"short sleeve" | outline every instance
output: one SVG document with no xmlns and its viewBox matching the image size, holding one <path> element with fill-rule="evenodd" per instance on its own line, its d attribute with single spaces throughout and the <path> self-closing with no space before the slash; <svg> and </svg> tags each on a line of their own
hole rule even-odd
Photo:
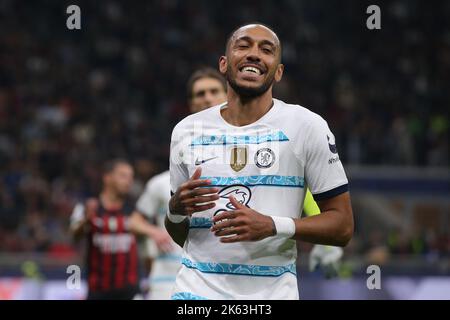
<svg viewBox="0 0 450 320">
<path fill-rule="evenodd" d="M 320 116 L 312 121 L 308 135 L 305 140 L 304 150 L 305 154 L 305 179 L 316 201 L 328 199 L 348 191 L 348 181 L 343 167 L 338 154 L 335 138 L 328 125 Z"/>
</svg>

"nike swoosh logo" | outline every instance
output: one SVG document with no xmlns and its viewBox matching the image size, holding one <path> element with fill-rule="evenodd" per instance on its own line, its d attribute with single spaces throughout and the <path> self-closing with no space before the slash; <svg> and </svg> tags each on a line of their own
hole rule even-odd
<svg viewBox="0 0 450 320">
<path fill-rule="evenodd" d="M 218 158 L 218 156 L 214 156 L 216 157 L 212 157 L 207 159 L 199 160 L 198 157 L 195 161 L 195 165 L 199 165 L 211 160 Z"/>
</svg>

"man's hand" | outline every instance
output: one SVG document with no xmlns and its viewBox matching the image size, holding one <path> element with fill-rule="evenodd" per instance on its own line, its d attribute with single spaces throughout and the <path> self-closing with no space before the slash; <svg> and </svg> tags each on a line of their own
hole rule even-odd
<svg viewBox="0 0 450 320">
<path fill-rule="evenodd" d="M 173 250 L 172 239 L 168 233 L 164 230 L 160 228 L 155 227 L 152 231 L 150 235 L 151 238 L 155 243 L 160 251 L 164 253 L 168 253 L 172 251 Z"/>
<path fill-rule="evenodd" d="M 338 270 L 341 259 L 343 255 L 343 249 L 339 247 L 322 245 L 315 245 L 312 250 L 309 257 L 309 268 L 311 272 L 319 268 L 324 274 L 326 278 L 330 278 L 338 276 Z"/>
<path fill-rule="evenodd" d="M 134 211 L 128 220 L 128 230 L 134 234 L 142 236 L 146 236 L 154 241 L 159 250 L 165 253 L 172 251 L 172 243 L 170 235 L 163 229 L 157 226 L 150 223 L 145 219 L 144 215 L 137 211 Z"/>
<path fill-rule="evenodd" d="M 199 179 L 201 175 L 201 167 L 198 167 L 190 179 L 181 185 L 176 192 L 171 198 L 169 202 L 169 209 L 171 214 L 176 215 L 190 216 L 194 213 L 204 211 L 212 208 L 216 205 L 213 201 L 220 199 L 218 194 L 219 188 L 212 187 L 204 188 L 211 184 L 210 180 Z"/>
<path fill-rule="evenodd" d="M 91 198 L 86 200 L 84 204 L 84 209 L 83 216 L 80 220 L 75 223 L 70 225 L 70 232 L 74 238 L 75 241 L 79 241 L 83 235 L 84 235 L 88 232 L 89 228 L 93 225 L 95 217 L 97 216 L 99 206 L 99 202 L 96 198 Z"/>
<path fill-rule="evenodd" d="M 223 243 L 231 243 L 243 241 L 257 241 L 275 235 L 276 231 L 274 223 L 271 217 L 261 214 L 237 201 L 233 196 L 229 197 L 231 203 L 236 209 L 232 211 L 225 211 L 215 216 L 212 220 L 214 224 L 210 230 L 216 235 L 214 236 L 223 237 L 219 240 Z"/>
</svg>

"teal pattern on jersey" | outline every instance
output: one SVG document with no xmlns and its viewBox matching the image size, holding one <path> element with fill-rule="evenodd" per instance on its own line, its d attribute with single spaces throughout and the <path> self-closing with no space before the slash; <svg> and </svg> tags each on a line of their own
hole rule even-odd
<svg viewBox="0 0 450 320">
<path fill-rule="evenodd" d="M 189 292 L 178 292 L 174 294 L 171 297 L 172 300 L 208 300 L 207 298 L 193 294 Z"/>
<path fill-rule="evenodd" d="M 190 145 L 191 147 L 198 146 L 217 145 L 240 144 L 238 145 L 247 144 L 259 144 L 267 142 L 280 142 L 289 141 L 288 137 L 281 131 L 278 131 L 273 133 L 260 135 L 203 135 L 194 139 Z"/>
<path fill-rule="evenodd" d="M 196 228 L 208 228 L 212 227 L 212 222 L 210 218 L 200 217 L 194 217 L 190 219 L 190 224 L 189 228 L 195 229 Z"/>
<path fill-rule="evenodd" d="M 182 264 L 189 268 L 198 270 L 201 272 L 208 273 L 240 275 L 251 276 L 258 276 L 277 277 L 282 275 L 285 273 L 291 273 L 296 275 L 296 265 L 292 264 L 284 266 L 269 266 L 255 265 L 233 264 L 224 263 L 204 262 L 194 262 L 186 258 L 182 258 Z"/>
<path fill-rule="evenodd" d="M 288 187 L 295 187 L 304 188 L 305 180 L 304 182 L 304 177 L 294 176 L 268 175 L 254 175 L 250 176 L 226 177 L 203 176 L 199 179 L 207 179 L 211 180 L 211 184 L 207 187 L 216 186 L 244 185 L 249 187 L 256 186 L 265 186 Z"/>
</svg>

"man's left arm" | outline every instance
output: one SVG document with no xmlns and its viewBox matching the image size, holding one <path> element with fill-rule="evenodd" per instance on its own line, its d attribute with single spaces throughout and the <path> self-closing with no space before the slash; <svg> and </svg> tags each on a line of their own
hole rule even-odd
<svg viewBox="0 0 450 320">
<path fill-rule="evenodd" d="M 348 243 L 352 236 L 354 227 L 353 215 L 349 193 L 348 191 L 334 197 L 317 202 L 321 210 L 321 214 L 307 217 L 302 219 L 294 219 L 295 225 L 295 233 L 294 238 L 298 240 L 319 244 L 338 246 L 344 246 Z"/>
<path fill-rule="evenodd" d="M 320 269 L 323 273 L 326 278 L 330 278 L 334 277 L 338 275 L 339 265 L 343 255 L 343 249 L 340 247 L 327 245 L 315 244 L 310 252 L 309 257 L 309 269 L 311 272 Z M 321 211 L 308 188 L 306 192 L 303 208 L 303 211 L 308 217 L 320 214 Z"/>
<path fill-rule="evenodd" d="M 305 180 L 311 192 L 321 211 L 320 215 L 312 216 L 301 219 L 295 219 L 295 228 L 294 235 L 295 239 L 319 244 L 339 246 L 345 246 L 349 241 L 353 234 L 353 215 L 348 187 L 348 181 L 343 167 L 338 154 L 335 138 L 324 119 L 317 115 L 311 117 L 302 148 L 297 149 L 298 157 L 303 161 L 305 168 Z"/>
<path fill-rule="evenodd" d="M 242 241 L 256 241 L 271 236 L 278 236 L 320 244 L 338 246 L 345 246 L 352 237 L 354 228 L 353 215 L 348 187 L 348 182 L 338 155 L 334 137 L 325 121 L 318 116 L 311 118 L 309 130 L 304 140 L 304 144 L 298 144 L 297 156 L 304 165 L 305 169 L 305 180 L 320 208 L 321 214 L 302 219 L 290 217 L 270 216 L 269 212 L 262 214 L 237 202 L 234 198 L 230 198 L 236 210 L 221 213 L 213 218 L 214 225 L 211 229 L 216 236 L 223 237 L 220 241 L 226 243 Z"/>
</svg>

